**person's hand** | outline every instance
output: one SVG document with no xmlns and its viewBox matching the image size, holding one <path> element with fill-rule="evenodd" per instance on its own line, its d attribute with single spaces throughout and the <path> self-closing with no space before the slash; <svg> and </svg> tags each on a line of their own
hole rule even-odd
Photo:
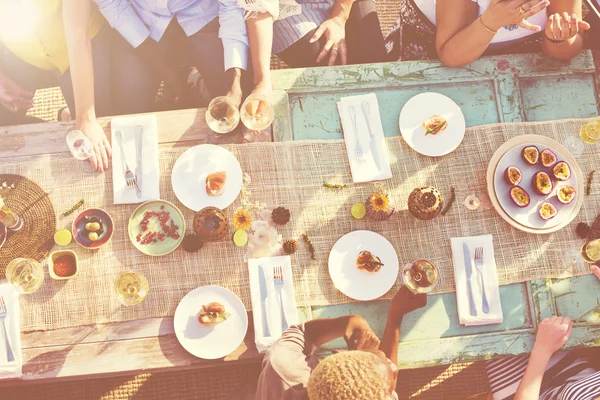
<svg viewBox="0 0 600 400">
<path fill-rule="evenodd" d="M 538 352 L 547 356 L 551 356 L 553 354 L 565 345 L 571 335 L 572 327 L 572 320 L 567 317 L 554 316 L 544 319 L 539 325 L 534 346 L 534 351 Z"/>
<path fill-rule="evenodd" d="M 481 17 L 482 21 L 487 27 L 496 31 L 505 26 L 512 25 L 518 25 L 531 30 L 541 30 L 541 27 L 533 25 L 525 20 L 546 8 L 551 3 L 547 0 L 491 0 L 490 4 Z"/>
<path fill-rule="evenodd" d="M 593 265 L 591 268 L 593 274 L 600 280 L 600 267 Z"/>
<path fill-rule="evenodd" d="M 178 77 L 176 72 L 174 68 L 170 66 L 163 66 L 162 69 L 163 83 L 164 81 L 163 95 L 167 100 L 177 104 L 182 100 L 185 92 L 183 83 Z"/>
<path fill-rule="evenodd" d="M 335 64 L 338 57 L 341 65 L 347 65 L 347 50 L 345 40 L 345 21 L 340 17 L 333 17 L 323 22 L 317 29 L 309 41 L 311 43 L 318 41 L 321 37 L 325 37 L 325 44 L 322 50 L 316 59 L 316 63 L 319 64 L 329 53 L 328 65 L 331 66 Z"/>
<path fill-rule="evenodd" d="M 352 316 L 348 325 L 348 327 L 344 335 L 344 338 L 347 344 L 349 350 L 363 350 L 376 349 L 379 347 L 380 341 L 367 322 L 363 317 L 357 316 Z"/>
<path fill-rule="evenodd" d="M 417 309 L 424 307 L 427 303 L 427 296 L 424 294 L 415 294 L 409 290 L 406 286 L 402 286 L 396 294 L 392 300 L 391 304 L 390 313 L 393 313 L 395 315 L 402 316 L 411 312 Z"/>
<path fill-rule="evenodd" d="M 94 170 L 101 172 L 108 169 L 108 161 L 112 156 L 112 151 L 111 146 L 102 127 L 100 125 L 96 119 L 83 120 L 78 128 L 91 140 L 93 146 L 94 152 L 90 158 L 90 162 Z"/>
<path fill-rule="evenodd" d="M 565 41 L 570 39 L 579 33 L 586 30 L 590 29 L 590 25 L 586 22 L 582 20 L 575 14 L 570 15 L 566 12 L 562 13 L 563 14 L 558 13 L 550 15 L 545 29 L 545 36 L 549 39 L 560 41 Z"/>
<path fill-rule="evenodd" d="M 0 104 L 6 108 L 11 112 L 15 113 L 21 111 L 25 111 L 33 106 L 33 93 L 27 91 L 21 88 L 6 76 L 0 75 Z"/>
</svg>

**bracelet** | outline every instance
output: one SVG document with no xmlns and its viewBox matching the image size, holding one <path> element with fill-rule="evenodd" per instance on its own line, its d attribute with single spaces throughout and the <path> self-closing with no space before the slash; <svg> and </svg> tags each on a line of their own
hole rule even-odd
<svg viewBox="0 0 600 400">
<path fill-rule="evenodd" d="M 555 45 L 559 45 L 567 41 L 565 40 L 556 40 L 549 38 L 545 33 L 544 36 L 545 38 L 550 44 Z"/>
<path fill-rule="evenodd" d="M 491 29 L 483 22 L 482 17 L 483 16 L 479 16 L 478 19 L 485 30 L 489 32 L 490 33 L 495 35 L 498 31 L 495 31 Z"/>
</svg>

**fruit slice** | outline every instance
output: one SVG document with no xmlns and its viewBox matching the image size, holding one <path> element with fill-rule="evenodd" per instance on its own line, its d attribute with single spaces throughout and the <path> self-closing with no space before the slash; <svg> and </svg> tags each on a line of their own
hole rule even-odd
<svg viewBox="0 0 600 400">
<path fill-rule="evenodd" d="M 557 191 L 557 197 L 560 202 L 564 204 L 568 204 L 570 203 L 575 199 L 576 195 L 576 191 L 574 187 L 570 186 L 561 186 Z"/>
<path fill-rule="evenodd" d="M 522 157 L 528 164 L 533 165 L 537 164 L 539 159 L 539 154 L 540 156 L 539 149 L 535 146 L 528 146 L 522 149 Z"/>
<path fill-rule="evenodd" d="M 244 230 L 238 230 L 234 233 L 233 237 L 233 241 L 235 245 L 239 247 L 243 247 L 247 244 L 248 240 L 248 235 L 246 231 Z"/>
<path fill-rule="evenodd" d="M 351 212 L 352 216 L 356 219 L 362 219 L 366 214 L 366 208 L 364 204 L 360 203 L 355 203 L 351 208 Z"/>
<path fill-rule="evenodd" d="M 553 151 L 549 149 L 546 149 L 541 152 L 540 156 L 542 165 L 546 167 L 550 168 L 556 164 L 558 160 L 557 157 Z"/>
<path fill-rule="evenodd" d="M 511 165 L 506 169 L 504 174 L 504 178 L 509 185 L 517 185 L 521 182 L 522 178 L 522 174 L 519 168 L 513 165 Z"/>
<path fill-rule="evenodd" d="M 549 175 L 546 172 L 540 171 L 533 175 L 532 181 L 532 185 L 535 192 L 540 195 L 549 195 L 553 189 L 553 185 Z"/>
<path fill-rule="evenodd" d="M 540 215 L 542 219 L 547 220 L 551 219 L 557 215 L 558 211 L 555 206 L 550 203 L 546 202 L 545 202 L 541 204 L 539 211 L 539 215 Z"/>
<path fill-rule="evenodd" d="M 552 171 L 555 178 L 562 181 L 569 179 L 571 175 L 571 170 L 569 166 L 566 162 L 562 161 L 561 161 L 554 166 Z"/>
<path fill-rule="evenodd" d="M 226 180 L 226 171 L 218 171 L 220 172 L 209 173 L 206 179 L 206 191 L 209 196 L 219 196 L 222 194 Z"/>
<path fill-rule="evenodd" d="M 521 207 L 522 208 L 527 207 L 530 203 L 530 197 L 528 193 L 522 188 L 518 186 L 515 186 L 510 189 L 510 194 L 511 198 L 517 206 Z"/>
</svg>

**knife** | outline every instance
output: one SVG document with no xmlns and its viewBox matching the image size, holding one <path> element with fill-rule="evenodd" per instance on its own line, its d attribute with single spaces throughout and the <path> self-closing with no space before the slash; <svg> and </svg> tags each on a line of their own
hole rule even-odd
<svg viewBox="0 0 600 400">
<path fill-rule="evenodd" d="M 140 200 L 142 197 L 142 180 L 143 172 L 142 168 L 143 162 L 143 128 L 141 125 L 137 125 L 136 128 L 137 159 L 136 174 L 136 182 L 138 186 L 137 196 Z"/>
<path fill-rule="evenodd" d="M 379 158 L 379 154 L 377 146 L 376 139 L 372 130 L 371 123 L 370 105 L 367 101 L 363 101 L 361 104 L 362 111 L 366 121 L 370 137 L 370 146 L 373 157 L 377 168 L 380 172 L 382 171 L 381 162 Z"/>
<path fill-rule="evenodd" d="M 466 272 L 467 276 L 467 284 L 470 312 L 470 316 L 477 316 L 477 312 L 473 297 L 473 292 L 472 288 L 471 279 L 473 273 L 473 269 L 471 261 L 470 252 L 467 244 L 463 242 L 463 247 L 465 267 Z"/>
<path fill-rule="evenodd" d="M 259 279 L 259 283 L 262 317 L 263 336 L 266 337 L 270 336 L 269 331 L 268 322 L 267 324 L 266 303 L 267 296 L 266 279 L 265 274 L 262 265 L 258 265 Z"/>
</svg>

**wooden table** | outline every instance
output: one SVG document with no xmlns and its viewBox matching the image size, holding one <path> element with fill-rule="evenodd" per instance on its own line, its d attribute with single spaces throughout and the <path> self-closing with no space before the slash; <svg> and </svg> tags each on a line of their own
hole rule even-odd
<svg viewBox="0 0 600 400">
<path fill-rule="evenodd" d="M 431 90 L 447 94 L 461 106 L 468 126 L 507 121 L 533 121 L 598 116 L 598 80 L 591 53 L 583 52 L 569 64 L 551 61 L 539 55 L 522 55 L 486 58 L 459 69 L 448 69 L 435 62 L 409 62 L 312 69 L 302 69 L 275 71 L 273 79 L 277 118 L 273 129 L 274 140 L 330 139 L 341 138 L 342 134 L 335 103 L 341 96 L 375 91 L 379 99 L 384 130 L 387 136 L 398 135 L 398 115 L 403 104 L 416 93 Z M 407 316 L 403 322 L 399 358 L 400 367 L 419 367 L 486 359 L 496 356 L 522 353 L 530 350 L 539 320 L 556 313 L 572 317 L 575 321 L 570 347 L 600 346 L 600 329 L 599 284 L 592 275 L 578 278 L 529 282 L 504 286 L 500 288 L 505 319 L 499 326 L 459 327 L 454 294 L 433 295 L 428 298 L 428 306 Z M 166 317 L 94 326 L 87 326 L 41 332 L 23 332 L 24 381 L 64 378 L 71 379 L 159 370 L 175 367 L 179 369 L 213 366 L 232 361 L 251 362 L 260 359 L 254 346 L 251 326 L 244 344 L 223 360 L 213 361 L 200 360 L 190 355 L 178 344 L 173 331 L 172 317 Z M 17 156 L 68 152 L 63 136 L 74 126 L 70 123 L 51 123 L 16 127 L 0 128 L 0 159 Z M 190 146 L 203 142 L 209 132 L 204 120 L 204 109 L 157 113 L 161 147 Z M 331 317 L 353 313 L 365 316 L 376 332 L 382 335 L 387 313 L 388 301 L 375 301 L 322 307 L 299 308 L 301 320 L 322 317 Z M 345 346 L 342 340 L 328 343 L 324 351 Z M 108 133 L 109 118 L 101 121 Z M 2 385 L 15 384 L 5 381 Z"/>
</svg>

